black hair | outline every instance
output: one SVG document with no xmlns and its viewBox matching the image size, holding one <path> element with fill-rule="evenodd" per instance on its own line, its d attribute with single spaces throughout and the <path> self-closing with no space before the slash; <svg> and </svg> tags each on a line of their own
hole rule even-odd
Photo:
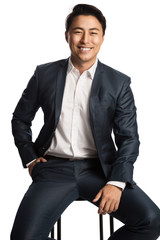
<svg viewBox="0 0 160 240">
<path fill-rule="evenodd" d="M 104 16 L 100 10 L 94 6 L 93 5 L 83 4 L 77 4 L 79 5 L 75 5 L 71 13 L 67 16 L 65 24 L 66 30 L 66 32 L 68 32 L 71 25 L 75 17 L 79 16 L 80 15 L 90 16 L 89 15 L 96 17 L 97 19 L 100 23 L 102 27 L 103 33 L 103 35 L 105 35 L 106 25 L 106 20 Z"/>
</svg>

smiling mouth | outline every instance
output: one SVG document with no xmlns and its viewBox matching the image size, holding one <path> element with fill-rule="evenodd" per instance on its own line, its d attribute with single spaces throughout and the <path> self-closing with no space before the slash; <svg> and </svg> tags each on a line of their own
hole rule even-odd
<svg viewBox="0 0 160 240">
<path fill-rule="evenodd" d="M 90 51 L 92 48 L 93 47 L 78 47 L 81 51 L 86 52 Z"/>
</svg>

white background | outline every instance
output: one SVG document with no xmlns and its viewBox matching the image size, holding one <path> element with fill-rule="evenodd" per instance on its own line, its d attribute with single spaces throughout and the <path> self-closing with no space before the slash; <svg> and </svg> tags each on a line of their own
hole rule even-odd
<svg viewBox="0 0 160 240">
<path fill-rule="evenodd" d="M 0 22 L 1 26 L 0 31 L 1 36 L 0 51 L 0 74 L 1 78 L 0 101 L 1 118 L 0 131 L 1 160 L 0 165 L 1 169 L 0 192 L 1 197 L 0 212 L 1 229 L 0 234 L 0 238 L 5 240 L 9 239 L 10 232 L 17 209 L 21 200 L 31 181 L 26 169 L 23 169 L 17 150 L 14 145 L 11 130 L 10 121 L 15 107 L 20 97 L 22 92 L 35 69 L 36 65 L 68 57 L 70 52 L 64 37 L 64 22 L 72 7 L 78 3 L 84 3 L 74 0 L 57 1 L 51 0 L 6 0 L 0 3 Z M 159 0 L 89 0 L 85 3 L 93 4 L 102 10 L 107 19 L 107 29 L 105 39 L 99 57 L 101 61 L 131 76 L 132 80 L 132 87 L 134 94 L 137 108 L 139 132 L 141 144 L 140 151 L 140 155 L 135 165 L 134 179 L 140 186 L 153 200 L 160 208 L 160 192 L 159 188 L 160 178 L 160 140 L 160 65 L 160 25 Z M 62 234 L 63 240 L 76 239 L 87 239 L 98 240 L 98 217 L 96 207 L 86 202 L 79 203 L 75 202 L 66 211 L 63 216 Z M 33 138 L 34 140 L 43 122 L 42 114 L 38 113 L 37 117 L 33 125 Z M 108 215 L 105 218 L 105 240 L 108 236 Z M 116 230 L 121 224 L 117 221 L 115 222 Z"/>
</svg>

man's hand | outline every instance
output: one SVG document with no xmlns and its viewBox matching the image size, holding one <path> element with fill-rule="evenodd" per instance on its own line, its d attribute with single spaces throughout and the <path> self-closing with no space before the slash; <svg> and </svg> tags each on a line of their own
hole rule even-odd
<svg viewBox="0 0 160 240">
<path fill-rule="evenodd" d="M 39 158 L 34 161 L 28 166 L 28 170 L 31 177 L 32 171 L 35 165 L 39 162 L 47 162 L 47 160 L 42 157 Z"/>
<path fill-rule="evenodd" d="M 98 213 L 101 214 L 105 215 L 106 213 L 110 213 L 114 212 L 118 209 L 120 201 L 120 200 L 122 193 L 122 189 L 116 186 L 108 184 L 109 185 L 106 185 L 101 189 L 93 200 L 93 202 L 97 202 L 101 197 L 100 205 L 99 206 Z"/>
</svg>

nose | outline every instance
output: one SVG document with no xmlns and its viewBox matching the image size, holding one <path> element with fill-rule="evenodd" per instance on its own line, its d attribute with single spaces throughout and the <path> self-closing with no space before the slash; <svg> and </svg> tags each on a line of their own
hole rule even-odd
<svg viewBox="0 0 160 240">
<path fill-rule="evenodd" d="M 81 41 L 83 44 L 89 43 L 89 34 L 86 32 L 84 32 L 82 36 Z"/>
</svg>

